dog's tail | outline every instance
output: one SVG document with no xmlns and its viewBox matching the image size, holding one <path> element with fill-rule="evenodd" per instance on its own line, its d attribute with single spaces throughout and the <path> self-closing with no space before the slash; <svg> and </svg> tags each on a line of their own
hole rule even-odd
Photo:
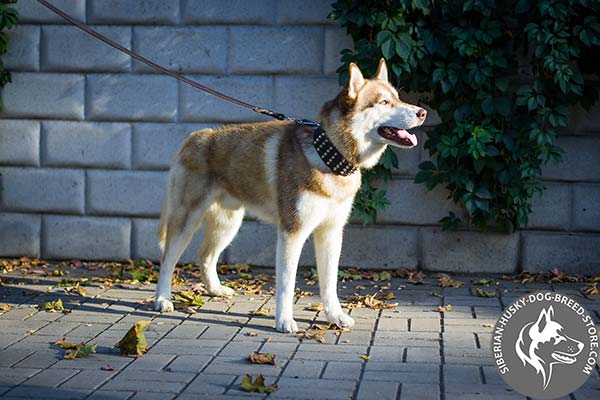
<svg viewBox="0 0 600 400">
<path fill-rule="evenodd" d="M 164 253 L 167 236 L 167 200 L 168 192 L 163 201 L 159 224 L 158 231 L 159 246 L 163 255 Z"/>
</svg>

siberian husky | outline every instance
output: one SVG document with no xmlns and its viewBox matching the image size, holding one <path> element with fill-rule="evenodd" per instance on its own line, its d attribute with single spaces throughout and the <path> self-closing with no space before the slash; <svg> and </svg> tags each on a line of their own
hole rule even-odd
<svg viewBox="0 0 600 400">
<path fill-rule="evenodd" d="M 204 223 L 205 236 L 199 252 L 203 281 L 209 293 L 215 296 L 231 296 L 235 291 L 221 284 L 216 269 L 218 257 L 236 235 L 246 210 L 263 221 L 277 225 L 276 276 L 276 330 L 283 332 L 295 332 L 298 328 L 293 318 L 293 305 L 297 267 L 302 247 L 309 235 L 313 234 L 320 292 L 328 320 L 343 327 L 351 327 L 355 321 L 342 310 L 337 294 L 337 275 L 344 228 L 351 210 L 354 197 L 361 184 L 361 169 L 374 167 L 388 145 L 404 148 L 417 146 L 417 137 L 406 130 L 422 125 L 426 117 L 426 110 L 399 100 L 398 93 L 389 82 L 386 63 L 382 58 L 374 78 L 366 80 L 355 63 L 350 64 L 348 82 L 336 98 L 324 104 L 320 115 L 323 132 L 312 126 L 285 121 L 233 125 L 193 132 L 180 148 L 169 173 L 167 189 L 159 229 L 159 240 L 163 253 L 159 280 L 156 291 L 156 310 L 164 312 L 172 311 L 171 280 L 175 265 L 197 229 Z"/>
</svg>

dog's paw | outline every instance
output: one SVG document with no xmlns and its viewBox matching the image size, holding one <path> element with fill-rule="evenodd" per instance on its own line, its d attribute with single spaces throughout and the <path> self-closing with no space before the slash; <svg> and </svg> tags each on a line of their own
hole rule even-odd
<svg viewBox="0 0 600 400">
<path fill-rule="evenodd" d="M 165 298 L 161 297 L 160 297 L 156 300 L 155 305 L 155 309 L 156 311 L 165 312 L 170 312 L 174 311 L 174 306 L 172 302 Z"/>
<path fill-rule="evenodd" d="M 336 313 L 328 314 L 327 317 L 328 321 L 341 327 L 348 328 L 352 327 L 353 326 L 355 322 L 353 318 L 352 318 L 348 315 L 342 312 L 338 312 L 340 313 Z"/>
<path fill-rule="evenodd" d="M 276 330 L 283 333 L 294 333 L 298 331 L 298 327 L 296 322 L 294 319 L 290 318 L 289 319 L 285 319 L 277 320 L 276 325 Z"/>
<path fill-rule="evenodd" d="M 235 295 L 235 290 L 229 287 L 222 285 L 220 285 L 215 288 L 211 288 L 207 289 L 209 295 L 217 297 L 230 297 Z"/>
</svg>

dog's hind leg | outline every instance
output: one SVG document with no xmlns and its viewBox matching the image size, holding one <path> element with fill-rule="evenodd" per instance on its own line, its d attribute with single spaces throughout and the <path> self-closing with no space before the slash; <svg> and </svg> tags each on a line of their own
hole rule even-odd
<svg viewBox="0 0 600 400">
<path fill-rule="evenodd" d="M 162 211 L 167 213 L 161 217 L 164 232 L 159 232 L 159 236 L 164 236 L 164 251 L 161 260 L 160 273 L 155 295 L 155 310 L 163 312 L 173 311 L 174 307 L 170 300 L 171 296 L 172 277 L 176 264 L 202 222 L 203 215 L 212 202 L 214 194 L 203 185 L 198 185 L 201 189 L 195 191 L 190 189 L 191 185 L 186 184 L 192 179 L 198 182 L 201 178 L 190 176 L 177 170 L 169 178 L 169 183 L 167 192 L 166 205 Z"/>
<path fill-rule="evenodd" d="M 199 253 L 203 281 L 210 295 L 217 296 L 230 296 L 235 294 L 234 290 L 228 287 L 221 285 L 217 272 L 217 262 L 221 253 L 230 243 L 237 233 L 241 225 L 245 210 L 241 208 L 233 210 L 223 208 L 219 203 L 215 202 L 209 208 L 205 214 L 204 219 L 205 232 L 204 237 Z"/>
</svg>

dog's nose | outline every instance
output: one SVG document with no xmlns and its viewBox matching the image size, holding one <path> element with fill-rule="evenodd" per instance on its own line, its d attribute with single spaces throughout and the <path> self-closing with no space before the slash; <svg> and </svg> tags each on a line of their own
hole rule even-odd
<svg viewBox="0 0 600 400">
<path fill-rule="evenodd" d="M 421 108 L 417 111 L 417 117 L 422 121 L 426 120 L 427 112 L 425 109 Z"/>
</svg>

